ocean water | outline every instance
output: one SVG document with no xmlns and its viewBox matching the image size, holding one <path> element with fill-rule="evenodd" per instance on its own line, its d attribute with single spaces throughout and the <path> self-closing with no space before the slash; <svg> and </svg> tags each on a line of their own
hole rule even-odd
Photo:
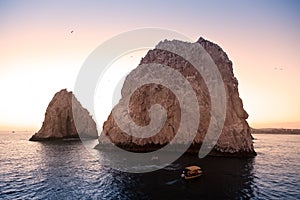
<svg viewBox="0 0 300 200">
<path fill-rule="evenodd" d="M 125 173 L 109 168 L 106 158 L 101 159 L 102 152 L 94 150 L 98 157 L 93 156 L 82 144 L 80 140 L 57 142 L 33 142 L 27 141 L 32 133 L 26 132 L 0 132 L 0 199 L 300 199 L 300 135 L 276 135 L 254 134 L 255 148 L 258 154 L 255 158 L 241 159 L 235 158 L 207 157 L 201 160 L 194 156 L 188 155 L 183 156 L 179 160 L 167 167 L 154 172 L 139 174 Z M 194 180 L 184 181 L 180 176 L 182 169 L 189 164 L 199 164 L 204 170 L 204 175 Z M 148 167 L 159 168 L 159 163 L 155 163 Z M 97 140 L 89 142 L 96 144 Z"/>
</svg>

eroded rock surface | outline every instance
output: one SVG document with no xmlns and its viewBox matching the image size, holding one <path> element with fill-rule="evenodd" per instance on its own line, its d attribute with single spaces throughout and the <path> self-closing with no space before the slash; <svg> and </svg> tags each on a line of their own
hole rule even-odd
<svg viewBox="0 0 300 200">
<path fill-rule="evenodd" d="M 118 146 L 128 150 L 137 152 L 152 151 L 169 143 L 177 132 L 180 122 L 181 112 L 177 97 L 167 88 L 158 84 L 146 84 L 135 91 L 131 97 L 122 87 L 122 97 L 119 104 L 123 103 L 126 99 L 130 98 L 128 113 L 134 122 L 140 126 L 145 126 L 150 123 L 149 108 L 155 104 L 159 104 L 167 110 L 167 119 L 162 129 L 156 135 L 146 138 L 140 138 L 129 135 L 120 129 L 111 113 L 103 126 L 103 130 L 99 138 L 99 143 L 96 148 L 100 148 L 107 143 L 107 138 Z M 225 123 L 221 134 L 213 150 L 210 155 L 233 156 L 251 156 L 256 155 L 254 150 L 250 127 L 247 122 L 248 114 L 243 108 L 243 104 L 238 91 L 238 82 L 233 73 L 232 63 L 229 59 L 227 55 L 218 45 L 201 38 L 196 42 L 200 43 L 209 54 L 217 66 L 223 79 L 225 86 L 227 105 Z M 143 64 L 157 63 L 169 66 L 181 73 L 189 82 L 196 93 L 200 109 L 200 121 L 197 133 L 191 146 L 188 151 L 197 154 L 202 143 L 210 122 L 211 101 L 206 84 L 200 74 L 196 71 L 192 65 L 181 57 L 173 53 L 158 49 L 154 49 L 149 51 L 145 57 L 141 60 L 140 65 L 129 74 L 126 79 L 131 78 L 136 80 L 143 78 L 135 74 L 142 74 L 146 77 L 148 73 L 137 73 L 144 69 L 140 66 Z M 176 141 L 172 141 L 173 144 L 181 144 L 185 143 L 185 138 L 181 138 Z M 120 117 L 125 113 L 119 113 Z"/>
<path fill-rule="evenodd" d="M 80 137 L 91 138 L 97 138 L 98 136 L 96 124 L 90 115 L 87 109 L 83 108 L 79 101 L 75 97 L 72 92 L 68 92 L 65 88 L 55 94 L 48 106 L 45 114 L 45 118 L 41 129 L 30 138 L 31 141 L 47 140 L 69 138 L 76 138 Z M 76 121 L 81 123 L 74 123 L 74 119 L 78 119 Z"/>
</svg>

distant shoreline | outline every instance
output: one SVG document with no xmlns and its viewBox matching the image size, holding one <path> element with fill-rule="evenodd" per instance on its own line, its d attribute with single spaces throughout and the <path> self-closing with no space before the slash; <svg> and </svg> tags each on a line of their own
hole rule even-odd
<svg viewBox="0 0 300 200">
<path fill-rule="evenodd" d="M 289 135 L 300 135 L 300 129 L 295 129 L 277 128 L 251 128 L 251 132 L 254 134 L 278 134 Z M 26 131 L 20 130 L 13 131 L 11 130 L 0 130 L 0 133 L 16 133 L 14 134 L 21 133 L 30 133 L 35 131 L 24 130 Z"/>
<path fill-rule="evenodd" d="M 293 135 L 300 135 L 300 129 L 293 129 L 277 128 L 267 128 L 255 129 L 253 128 L 251 129 L 253 134 L 281 134 L 288 135 L 286 134 Z"/>
</svg>

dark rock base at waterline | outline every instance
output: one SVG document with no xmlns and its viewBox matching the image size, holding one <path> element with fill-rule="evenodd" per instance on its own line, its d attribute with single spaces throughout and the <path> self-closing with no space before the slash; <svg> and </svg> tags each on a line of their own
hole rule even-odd
<svg viewBox="0 0 300 200">
<path fill-rule="evenodd" d="M 168 144 L 161 145 L 149 144 L 142 146 L 135 145 L 131 144 L 130 145 L 118 144 L 114 144 L 118 147 L 124 150 L 137 153 L 143 153 L 152 152 L 160 149 L 166 146 Z M 218 150 L 214 148 L 208 155 L 210 156 L 223 157 L 228 157 L 249 158 L 254 157 L 258 154 L 254 151 L 250 152 L 246 151 L 241 151 L 235 152 L 231 150 L 227 151 L 226 150 L 222 151 Z M 201 146 L 200 144 L 194 145 L 192 144 L 185 152 L 185 153 L 194 155 L 199 153 L 200 148 Z M 168 151 L 173 152 L 183 152 L 185 148 L 184 147 L 186 146 L 179 144 L 172 144 L 168 149 Z M 97 144 L 94 148 L 98 150 L 102 150 L 106 151 L 107 150 L 113 150 L 113 144 L 107 144 L 99 143 L 101 144 Z"/>
<path fill-rule="evenodd" d="M 57 137 L 53 137 L 45 138 L 37 137 L 34 135 L 28 140 L 30 141 L 56 141 L 61 140 L 76 139 L 81 140 L 79 139 L 90 140 L 96 139 L 99 137 L 92 137 L 88 135 L 82 134 L 82 135 L 78 136 L 80 135 L 71 136 Z"/>
</svg>

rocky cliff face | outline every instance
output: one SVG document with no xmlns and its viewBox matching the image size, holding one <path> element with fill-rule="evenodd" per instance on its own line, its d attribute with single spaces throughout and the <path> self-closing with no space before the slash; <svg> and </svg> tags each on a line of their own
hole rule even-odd
<svg viewBox="0 0 300 200">
<path fill-rule="evenodd" d="M 129 109 L 129 115 L 136 124 L 144 127 L 150 123 L 150 119 L 148 109 L 155 104 L 159 104 L 167 110 L 167 118 L 163 127 L 156 135 L 146 138 L 139 138 L 127 134 L 120 129 L 117 124 L 111 113 L 107 120 L 103 126 L 103 130 L 99 138 L 98 149 L 106 143 L 105 139 L 109 138 L 112 142 L 118 146 L 131 151 L 151 151 L 164 146 L 170 142 L 176 133 L 179 125 L 181 112 L 177 98 L 174 95 L 169 89 L 161 85 L 153 84 L 147 84 L 137 89 L 131 97 L 122 91 L 122 98 L 120 104 L 125 98 L 130 98 Z M 246 120 L 249 116 L 244 109 L 238 90 L 238 82 L 233 73 L 232 63 L 224 51 L 218 45 L 201 38 L 196 42 L 200 43 L 209 54 L 217 66 L 223 79 L 225 85 L 227 105 L 225 123 L 220 137 L 210 154 L 212 155 L 239 156 L 252 156 L 256 154 L 254 150 L 250 128 Z M 196 93 L 200 109 L 200 121 L 196 137 L 195 137 L 191 146 L 188 151 L 197 153 L 201 145 L 208 128 L 210 121 L 211 102 L 206 84 L 200 74 L 196 72 L 192 65 L 181 57 L 173 53 L 158 49 L 154 49 L 149 51 L 145 57 L 141 61 L 140 65 L 128 75 L 126 79 L 130 77 L 134 79 L 138 79 L 142 77 L 134 77 L 137 71 L 142 70 L 141 65 L 149 63 L 157 63 L 169 66 L 181 73 L 189 82 Z M 184 143 L 184 139 L 173 142 L 176 144 Z"/>
<path fill-rule="evenodd" d="M 41 129 L 30 138 L 31 141 L 48 140 L 54 139 L 73 138 L 78 138 L 79 134 L 83 137 L 97 138 L 98 136 L 96 124 L 86 109 L 82 107 L 80 103 L 73 94 L 64 89 L 55 94 L 48 106 L 45 114 L 45 118 Z M 80 123 L 75 126 L 74 119 L 80 119 Z"/>
</svg>

